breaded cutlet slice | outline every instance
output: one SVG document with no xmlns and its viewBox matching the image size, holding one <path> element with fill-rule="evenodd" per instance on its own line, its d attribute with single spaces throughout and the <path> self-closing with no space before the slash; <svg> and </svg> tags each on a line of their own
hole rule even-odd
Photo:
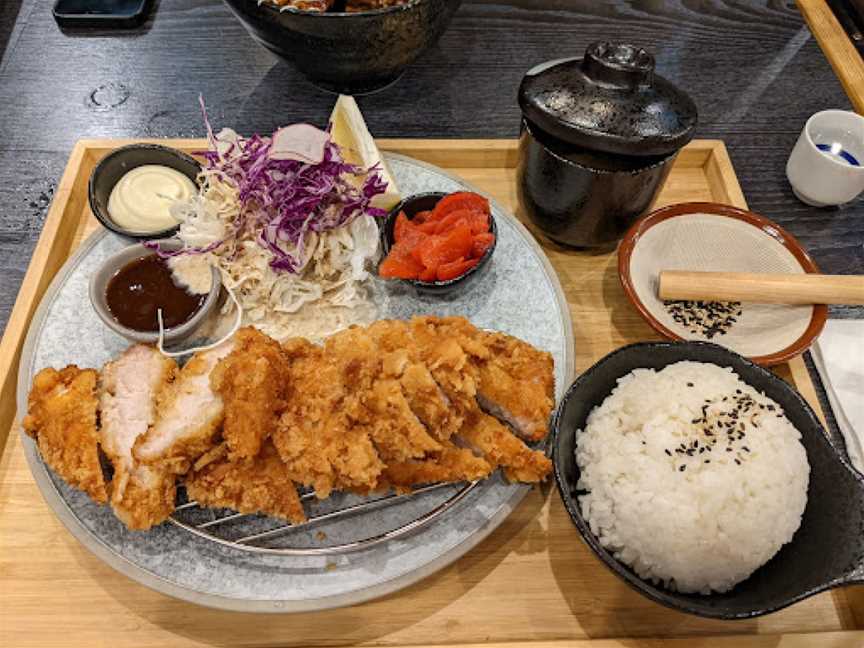
<svg viewBox="0 0 864 648">
<path fill-rule="evenodd" d="M 502 467 L 510 481 L 541 482 L 551 471 L 551 463 L 544 453 L 531 449 L 506 426 L 497 419 L 483 412 L 478 402 L 478 390 L 483 368 L 476 358 L 488 348 L 480 331 L 461 318 L 446 318 L 424 317 L 412 319 L 411 326 L 415 339 L 434 378 L 453 406 L 462 416 L 462 427 L 455 433 L 454 443 L 465 445 L 485 459 L 493 468 Z"/>
<path fill-rule="evenodd" d="M 421 358 L 421 354 L 408 323 L 403 321 L 383 320 L 373 323 L 368 329 L 368 333 L 374 340 L 382 356 L 382 368 L 384 376 L 398 380 L 409 407 L 415 415 L 425 426 L 431 436 L 443 443 L 450 439 L 453 433 L 461 427 L 462 419 L 458 411 L 454 408 L 428 368 Z"/>
<path fill-rule="evenodd" d="M 506 422 L 523 438 L 533 441 L 541 440 L 548 434 L 549 418 L 554 407 L 554 367 L 551 355 L 517 338 L 503 333 L 483 331 L 462 317 L 433 318 L 418 318 L 418 323 L 424 323 L 443 338 L 455 340 L 463 349 L 477 372 L 477 398 L 482 408 L 496 417 Z"/>
<path fill-rule="evenodd" d="M 442 446 L 429 432 L 412 410 L 398 379 L 385 373 L 383 353 L 367 330 L 359 327 L 353 327 L 329 337 L 324 346 L 324 357 L 334 365 L 343 382 L 345 391 L 350 393 L 352 407 L 347 407 L 346 412 L 351 419 L 366 428 L 383 462 L 398 461 L 424 457 L 427 453 L 440 450 Z"/>
<path fill-rule="evenodd" d="M 478 390 L 478 401 L 483 409 L 509 424 L 522 438 L 535 441 L 545 438 L 549 430 L 549 420 L 554 407 L 554 369 L 551 355 L 509 335 L 495 332 L 483 334 L 490 357 L 478 364 L 480 379 Z"/>
<path fill-rule="evenodd" d="M 344 372 L 324 354 L 323 349 L 302 338 L 285 340 L 282 347 L 290 362 L 287 405 L 272 435 L 273 442 L 294 481 L 314 488 L 317 496 L 323 499 L 335 490 L 375 491 L 384 465 L 366 428 L 356 423 L 360 405 Z"/>
<path fill-rule="evenodd" d="M 246 514 L 264 514 L 295 523 L 305 522 L 306 516 L 295 486 L 290 477 L 287 467 L 281 459 L 272 441 L 268 439 L 263 442 L 260 452 L 255 458 L 232 460 L 226 457 L 211 462 L 201 469 L 188 473 L 185 483 L 188 496 L 203 506 L 227 508 Z"/>
<path fill-rule="evenodd" d="M 425 364 L 431 375 L 446 398 L 449 405 L 462 417 L 478 408 L 476 398 L 479 372 L 460 342 L 441 325 L 445 318 L 427 317 L 419 317 L 411 320 L 409 327 L 421 360 Z"/>
<path fill-rule="evenodd" d="M 144 436 L 138 438 L 133 449 L 134 457 L 141 462 L 153 465 L 158 464 L 174 474 L 185 474 L 197 458 L 215 446 L 224 416 L 224 408 L 221 396 L 211 388 L 210 374 L 219 362 L 233 350 L 235 344 L 230 339 L 216 348 L 194 354 L 177 374 L 175 380 L 157 395 L 157 418 Z"/>
<path fill-rule="evenodd" d="M 92 369 L 81 369 L 71 364 L 60 371 L 50 368 L 43 369 L 35 376 L 28 400 L 28 413 L 21 422 L 24 430 L 35 439 L 42 457 L 49 467 L 70 485 L 83 491 L 98 503 L 106 503 L 108 494 L 99 458 L 97 422 L 98 401 L 96 391 L 99 372 Z"/>
<path fill-rule="evenodd" d="M 543 481 L 552 469 L 551 461 L 543 452 L 531 449 L 520 439 L 512 433 L 508 427 L 493 417 L 479 410 L 465 418 L 465 423 L 456 437 L 469 448 L 478 453 L 494 467 L 502 467 L 508 480 L 530 483 Z"/>
<path fill-rule="evenodd" d="M 152 345 L 132 345 L 120 356 L 103 367 L 99 398 L 101 446 L 114 467 L 114 474 L 110 485 L 111 505 L 115 515 L 131 529 L 144 530 L 161 523 L 170 515 L 174 507 L 176 491 L 174 475 L 159 466 L 141 465 L 133 456 L 132 449 L 137 439 L 145 434 L 156 418 L 156 396 L 173 378 L 177 368 L 175 361 L 164 356 Z"/>
<path fill-rule="evenodd" d="M 279 415 L 285 406 L 288 376 L 288 361 L 279 343 L 252 327 L 243 327 L 233 337 L 234 349 L 216 365 L 210 377 L 211 387 L 222 399 L 224 406 L 223 438 L 227 444 L 229 459 L 252 458 L 257 456 L 264 441 L 276 427 Z"/>
<path fill-rule="evenodd" d="M 456 447 L 448 443 L 438 452 L 425 459 L 389 463 L 383 473 L 386 484 L 398 490 L 409 490 L 418 485 L 446 482 L 474 481 L 487 477 L 495 468 L 484 459 L 474 454 L 470 449 Z"/>
</svg>

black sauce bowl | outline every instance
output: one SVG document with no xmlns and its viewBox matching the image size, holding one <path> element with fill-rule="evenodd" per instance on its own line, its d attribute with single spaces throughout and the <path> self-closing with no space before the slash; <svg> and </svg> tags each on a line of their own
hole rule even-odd
<svg viewBox="0 0 864 648">
<path fill-rule="evenodd" d="M 493 242 L 476 265 L 460 276 L 450 280 L 429 282 L 425 281 L 406 279 L 394 279 L 414 286 L 419 293 L 439 296 L 460 292 L 472 284 L 485 273 L 498 242 L 498 233 L 495 219 L 490 210 L 490 231 L 495 237 Z M 394 231 L 395 223 L 399 213 L 403 211 L 410 220 L 420 212 L 434 209 L 435 205 L 447 194 L 443 192 L 430 192 L 414 195 L 404 199 L 390 211 L 381 225 L 380 232 L 382 252 L 382 259 L 386 257 L 394 243 Z"/>
<path fill-rule="evenodd" d="M 405 4 L 364 12 L 351 13 L 341 12 L 316 13 L 287 8 L 283 9 L 255 0 L 224 0 L 254 38 L 265 47 L 293 63 L 312 83 L 325 90 L 345 94 L 362 94 L 377 91 L 395 82 L 409 65 L 440 39 L 462 0 L 411 0 Z"/>
<path fill-rule="evenodd" d="M 166 166 L 181 172 L 197 186 L 201 165 L 192 157 L 178 150 L 155 144 L 142 144 L 129 145 L 116 149 L 104 157 L 93 169 L 88 184 L 88 198 L 90 207 L 97 220 L 108 230 L 129 238 L 146 240 L 171 237 L 178 229 L 179 225 L 163 230 L 143 233 L 128 230 L 120 226 L 111 219 L 108 207 L 109 198 L 112 190 L 121 177 L 131 170 L 140 166 L 152 164 Z"/>
<path fill-rule="evenodd" d="M 730 620 L 755 617 L 776 611 L 803 599 L 833 587 L 864 582 L 864 480 L 830 442 L 811 408 L 797 391 L 776 375 L 728 349 L 706 342 L 659 342 L 632 344 L 611 353 L 585 372 L 568 390 L 553 419 L 553 459 L 556 482 L 567 511 L 586 543 L 612 571 L 640 593 L 661 604 L 693 615 Z M 677 593 L 643 580 L 602 546 L 583 517 L 577 498 L 580 493 L 576 485 L 581 475 L 574 454 L 577 430 L 583 429 L 590 411 L 609 395 L 620 378 L 637 368 L 659 369 L 682 360 L 704 362 L 732 368 L 743 380 L 780 404 L 788 418 L 800 432 L 810 467 L 808 498 L 801 525 L 791 540 L 767 563 L 727 593 L 706 595 Z"/>
</svg>

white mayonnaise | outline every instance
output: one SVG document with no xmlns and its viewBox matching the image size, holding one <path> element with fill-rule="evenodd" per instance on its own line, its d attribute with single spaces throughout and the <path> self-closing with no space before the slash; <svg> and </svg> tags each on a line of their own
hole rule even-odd
<svg viewBox="0 0 864 648">
<path fill-rule="evenodd" d="M 112 190 L 108 203 L 109 217 L 120 227 L 135 232 L 156 232 L 176 226 L 178 222 L 170 213 L 171 205 L 178 201 L 185 201 L 197 192 L 197 187 L 187 176 L 172 168 L 160 165 L 142 165 L 131 170 L 121 177 Z"/>
</svg>

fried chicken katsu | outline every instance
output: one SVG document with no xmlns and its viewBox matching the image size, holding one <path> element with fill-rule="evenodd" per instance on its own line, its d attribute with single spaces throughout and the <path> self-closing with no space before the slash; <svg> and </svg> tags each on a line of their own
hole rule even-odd
<svg viewBox="0 0 864 648">
<path fill-rule="evenodd" d="M 500 467 L 509 481 L 542 482 L 552 467 L 546 454 L 525 443 L 544 439 L 554 401 L 552 357 L 511 336 L 479 330 L 463 318 L 419 317 L 409 321 L 379 321 L 368 327 L 353 327 L 333 335 L 320 346 L 299 337 L 280 344 L 250 326 L 239 331 L 229 342 L 192 356 L 181 369 L 154 348 L 136 344 L 102 369 L 100 387 L 98 371 L 68 367 L 61 371 L 45 370 L 35 377 L 25 429 L 36 438 L 44 460 L 66 480 L 100 502 L 109 500 L 117 516 L 131 529 L 146 529 L 168 518 L 174 507 L 176 482 L 184 483 L 189 497 L 202 505 L 266 514 L 297 524 L 306 518 L 296 485 L 311 487 L 319 499 L 339 490 L 364 495 L 391 489 L 404 493 L 425 483 L 479 481 Z M 113 480 L 106 486 L 99 463 L 99 443 L 114 468 Z"/>
<path fill-rule="evenodd" d="M 341 367 L 324 354 L 323 349 L 304 339 L 297 338 L 284 342 L 283 349 L 290 361 L 288 404 L 272 434 L 274 443 L 281 458 L 285 462 L 294 481 L 314 488 L 319 498 L 326 498 L 334 490 L 342 489 L 369 492 L 373 490 L 384 467 L 366 428 L 355 424 L 360 404 L 352 389 L 352 381 L 360 377 L 355 365 Z"/>
<path fill-rule="evenodd" d="M 484 459 L 474 454 L 470 449 L 460 448 L 447 444 L 441 450 L 422 460 L 412 460 L 389 463 L 384 472 L 385 483 L 399 491 L 410 491 L 411 487 L 440 482 L 451 482 L 474 481 L 487 477 L 495 468 Z"/>
<path fill-rule="evenodd" d="M 249 459 L 258 456 L 263 442 L 275 428 L 278 417 L 285 405 L 289 365 L 279 343 L 251 327 L 244 327 L 235 334 L 233 351 L 217 364 L 210 377 L 210 382 L 213 389 L 222 399 L 224 406 L 224 419 L 222 435 L 228 447 L 228 454 L 231 459 Z"/>
<path fill-rule="evenodd" d="M 158 465 L 176 474 L 185 474 L 197 458 L 214 446 L 221 431 L 224 409 L 222 398 L 211 388 L 210 375 L 218 362 L 232 352 L 234 345 L 231 340 L 213 349 L 195 354 L 182 368 L 171 383 L 159 392 L 157 399 L 157 418 L 144 436 L 138 439 L 133 449 L 135 458 L 147 464 Z"/>
<path fill-rule="evenodd" d="M 553 395 L 554 387 L 552 358 L 548 353 L 542 352 L 521 340 L 499 332 L 487 332 L 479 330 L 463 318 L 419 318 L 425 325 L 454 340 L 465 350 L 477 372 L 477 399 L 483 409 L 506 422 L 523 438 L 534 441 L 544 438 L 548 428 L 548 418 L 554 406 Z"/>
<path fill-rule="evenodd" d="M 110 502 L 115 515 L 131 529 L 147 529 L 164 521 L 174 509 L 176 490 L 174 474 L 160 466 L 140 464 L 133 456 L 132 450 L 137 439 L 145 434 L 156 419 L 156 395 L 173 380 L 177 367 L 173 359 L 164 357 L 155 347 L 139 344 L 128 348 L 121 356 L 105 365 L 102 371 L 99 400 L 100 414 L 100 445 L 115 469 L 110 486 Z"/>
<path fill-rule="evenodd" d="M 233 461 L 226 457 L 209 463 L 202 468 L 189 474 L 185 482 L 188 495 L 202 505 L 212 507 L 229 508 L 241 513 L 264 513 L 294 523 L 301 523 L 306 519 L 301 501 L 288 473 L 286 464 L 282 462 L 272 442 L 268 440 L 263 443 L 259 454 L 252 459 Z"/>
<path fill-rule="evenodd" d="M 415 415 L 439 441 L 446 442 L 461 426 L 463 418 L 452 406 L 447 397 L 422 359 L 421 353 L 405 322 L 386 320 L 373 323 L 367 330 L 383 355 L 382 368 L 386 375 L 398 379 L 409 406 Z"/>
<path fill-rule="evenodd" d="M 23 429 L 35 439 L 43 459 L 62 478 L 70 485 L 83 491 L 98 503 L 106 503 L 108 494 L 99 459 L 97 421 L 97 406 L 96 387 L 99 373 L 91 369 L 83 369 L 70 365 L 59 371 L 52 368 L 43 369 L 35 377 L 28 401 L 28 413 L 22 421 Z"/>
<path fill-rule="evenodd" d="M 385 463 L 423 457 L 428 453 L 442 448 L 413 412 L 397 377 L 384 371 L 384 361 L 381 350 L 367 331 L 359 327 L 354 327 L 331 336 L 325 343 L 324 353 L 344 376 L 346 383 L 351 385 L 356 399 L 356 406 L 350 409 L 349 414 L 355 422 L 367 430 L 381 458 Z"/>
<path fill-rule="evenodd" d="M 551 460 L 542 452 L 531 449 L 498 420 L 478 409 L 467 417 L 465 423 L 459 433 L 459 438 L 477 453 L 481 455 L 494 467 L 502 467 L 509 481 L 518 481 L 531 483 L 541 481 L 551 470 Z"/>
</svg>

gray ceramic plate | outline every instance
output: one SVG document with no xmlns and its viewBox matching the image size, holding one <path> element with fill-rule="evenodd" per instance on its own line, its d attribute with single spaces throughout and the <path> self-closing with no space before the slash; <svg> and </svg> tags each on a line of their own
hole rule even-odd
<svg viewBox="0 0 864 648">
<path fill-rule="evenodd" d="M 122 573 L 158 591 L 199 604 L 238 611 L 299 612 L 354 604 L 396 591 L 455 561 L 493 531 L 523 498 L 528 487 L 508 484 L 497 475 L 476 486 L 461 502 L 415 534 L 356 552 L 331 556 L 291 556 L 249 552 L 215 543 L 169 523 L 144 533 L 128 531 L 109 511 L 68 486 L 44 466 L 30 438 L 22 439 L 29 464 L 45 499 L 72 534 L 97 556 Z M 555 363 L 556 397 L 560 398 L 574 374 L 573 336 L 568 307 L 556 275 L 535 240 L 515 218 L 493 202 L 493 211 L 499 227 L 498 246 L 486 276 L 463 295 L 441 298 L 418 295 L 405 285 L 379 282 L 374 286 L 382 317 L 405 318 L 415 314 L 465 315 L 478 327 L 506 331 L 552 353 Z M 128 243 L 101 231 L 87 240 L 58 274 L 34 316 L 22 354 L 18 386 L 18 410 L 23 413 L 31 380 L 39 368 L 72 364 L 96 368 L 125 348 L 127 342 L 102 324 L 87 302 L 88 277 L 104 259 Z M 455 487 L 422 495 L 395 506 L 304 532 L 299 530 L 281 540 L 289 546 L 314 546 L 321 530 L 331 544 L 359 536 L 373 536 L 392 525 L 393 520 L 416 517 L 454 494 Z M 388 155 L 388 161 L 404 195 L 432 191 L 451 191 L 473 188 L 439 169 L 402 156 Z M 262 521 L 253 517 L 241 535 Z"/>
</svg>

